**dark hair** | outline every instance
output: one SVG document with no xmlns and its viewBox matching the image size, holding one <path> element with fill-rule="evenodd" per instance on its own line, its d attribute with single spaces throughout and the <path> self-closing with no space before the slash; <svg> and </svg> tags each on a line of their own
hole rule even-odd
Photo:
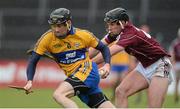
<svg viewBox="0 0 180 109">
<path fill-rule="evenodd" d="M 129 16 L 127 14 L 122 14 L 121 16 L 123 17 L 119 20 L 128 21 L 129 21 Z"/>
</svg>

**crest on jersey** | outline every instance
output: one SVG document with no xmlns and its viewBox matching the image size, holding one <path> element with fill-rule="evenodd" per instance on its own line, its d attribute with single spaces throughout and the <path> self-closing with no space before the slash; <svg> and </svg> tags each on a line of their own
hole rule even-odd
<svg viewBox="0 0 180 109">
<path fill-rule="evenodd" d="M 76 48 L 79 48 L 80 44 L 81 43 L 76 42 L 75 45 Z"/>
<path fill-rule="evenodd" d="M 52 46 L 55 48 L 58 48 L 62 46 L 60 44 L 56 44 Z"/>
<path fill-rule="evenodd" d="M 71 44 L 68 42 L 64 42 L 66 45 L 69 50 L 71 48 Z"/>
</svg>

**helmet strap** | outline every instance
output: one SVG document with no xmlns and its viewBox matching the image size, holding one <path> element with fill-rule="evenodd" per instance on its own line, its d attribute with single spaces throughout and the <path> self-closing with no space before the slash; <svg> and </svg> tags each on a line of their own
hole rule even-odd
<svg viewBox="0 0 180 109">
<path fill-rule="evenodd" d="M 119 19 L 119 23 L 122 29 L 124 29 L 124 26 L 120 20 Z"/>
<path fill-rule="evenodd" d="M 71 28 L 71 25 L 68 24 L 66 20 L 66 25 L 69 32 Z"/>
</svg>

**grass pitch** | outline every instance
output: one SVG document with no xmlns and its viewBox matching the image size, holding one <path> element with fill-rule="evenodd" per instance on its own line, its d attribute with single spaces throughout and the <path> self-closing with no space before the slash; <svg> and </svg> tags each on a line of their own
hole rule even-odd
<svg viewBox="0 0 180 109">
<path fill-rule="evenodd" d="M 12 89 L 7 88 L 3 89 L 0 89 L 0 108 L 56 108 L 61 107 L 54 101 L 52 97 L 53 91 L 53 89 L 35 89 L 33 94 L 27 95 L 26 95 L 21 91 L 16 90 Z M 136 102 L 137 95 L 135 95 L 129 98 L 129 107 L 132 108 L 145 108 L 147 104 L 146 96 L 146 92 L 143 92 L 142 95 L 141 99 L 139 103 Z M 173 95 L 167 95 L 166 99 L 163 106 L 165 108 L 176 108 L 180 107 L 180 101 L 177 103 L 174 102 L 174 100 Z M 74 97 L 73 100 L 75 100 L 79 107 L 83 108 L 87 108 L 87 106 L 80 101 L 77 97 Z M 110 89 L 103 89 L 104 92 L 110 99 L 112 95 L 112 90 Z"/>
</svg>

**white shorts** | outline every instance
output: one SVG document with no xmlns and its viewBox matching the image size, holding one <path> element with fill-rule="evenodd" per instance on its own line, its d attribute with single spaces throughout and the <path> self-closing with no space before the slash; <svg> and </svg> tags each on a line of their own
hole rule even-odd
<svg viewBox="0 0 180 109">
<path fill-rule="evenodd" d="M 170 62 L 169 58 L 165 57 L 161 58 L 157 61 L 151 65 L 146 68 L 145 69 L 139 61 L 139 63 L 136 67 L 135 70 L 142 74 L 148 82 L 150 85 L 151 80 L 153 76 L 157 76 L 165 78 L 168 78 L 169 82 L 169 84 L 173 81 L 172 66 L 171 62 Z"/>
</svg>

